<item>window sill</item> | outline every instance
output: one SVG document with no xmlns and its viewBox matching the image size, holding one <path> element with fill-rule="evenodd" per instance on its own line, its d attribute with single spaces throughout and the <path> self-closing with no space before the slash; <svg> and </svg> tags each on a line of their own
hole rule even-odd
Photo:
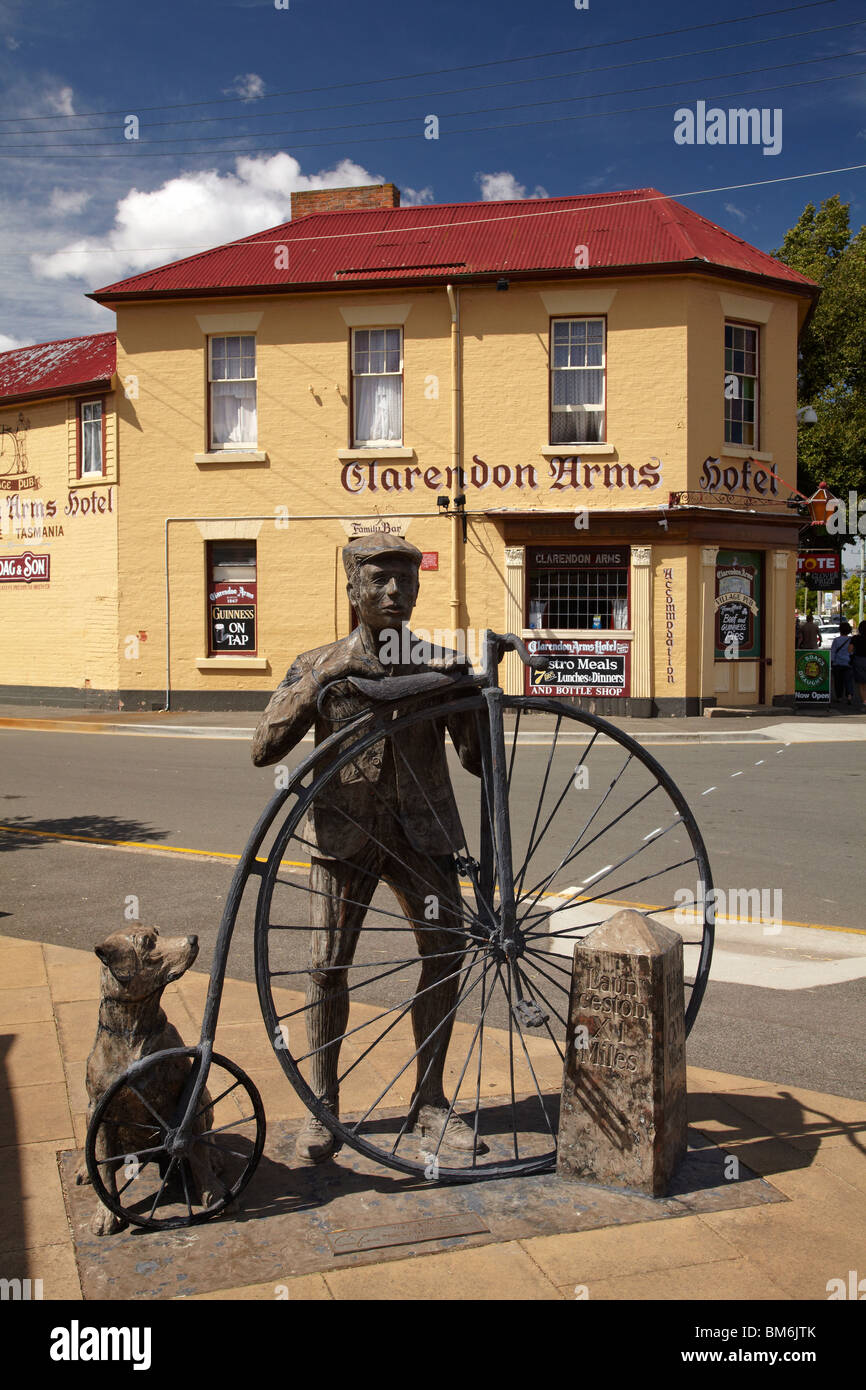
<svg viewBox="0 0 866 1390">
<path fill-rule="evenodd" d="M 269 669 L 269 663 L 265 658 L 255 657 L 239 656 L 221 656 L 201 657 L 197 658 L 195 663 L 198 670 L 265 671 Z"/>
<path fill-rule="evenodd" d="M 100 486 L 115 482 L 115 477 L 105 472 L 101 472 L 82 475 L 76 478 L 70 479 L 68 485 L 70 489 L 75 488 Z"/>
<path fill-rule="evenodd" d="M 541 446 L 540 452 L 545 458 L 595 456 L 615 455 L 616 447 L 611 443 L 595 443 L 593 444 L 566 444 L 555 446 L 551 445 Z"/>
<path fill-rule="evenodd" d="M 761 452 L 750 448 L 726 444 L 723 449 L 722 458 L 726 457 L 743 458 L 751 458 L 758 462 L 763 462 L 772 463 L 774 458 L 773 452 Z"/>
<path fill-rule="evenodd" d="M 238 450 L 233 452 L 227 450 L 194 454 L 194 462 L 197 466 L 214 464 L 233 465 L 267 464 L 269 460 L 266 452 L 254 450 Z"/>
<path fill-rule="evenodd" d="M 338 457 L 341 461 L 362 460 L 366 459 L 373 460 L 390 458 L 399 459 L 414 459 L 416 455 L 414 448 L 409 448 L 398 446 L 383 446 L 379 448 L 363 447 L 339 450 Z"/>
</svg>

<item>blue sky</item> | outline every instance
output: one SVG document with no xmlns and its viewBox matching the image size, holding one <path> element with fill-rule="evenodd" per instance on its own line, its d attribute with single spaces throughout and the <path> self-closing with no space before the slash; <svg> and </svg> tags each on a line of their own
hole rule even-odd
<svg viewBox="0 0 866 1390">
<path fill-rule="evenodd" d="M 782 0 L 731 0 L 723 7 L 697 7 L 686 0 L 592 0 L 579 11 L 572 0 L 415 1 L 290 0 L 283 10 L 271 0 L 158 0 L 68 4 L 68 0 L 0 0 L 0 348 L 112 328 L 113 316 L 83 297 L 85 292 L 123 276 L 288 219 L 291 189 L 393 179 L 409 201 L 442 202 L 603 191 L 653 185 L 764 249 L 774 248 L 806 204 L 837 193 L 850 204 L 855 227 L 866 221 L 866 170 L 761 185 L 763 181 L 866 163 L 866 22 L 862 0 L 837 0 L 796 8 Z M 781 151 L 765 156 L 761 145 L 677 144 L 674 111 L 700 102 L 782 110 Z M 439 140 L 424 139 L 424 117 L 439 117 Z M 138 118 L 139 140 L 124 140 L 125 117 Z M 685 198 L 690 191 L 758 183 Z"/>
</svg>

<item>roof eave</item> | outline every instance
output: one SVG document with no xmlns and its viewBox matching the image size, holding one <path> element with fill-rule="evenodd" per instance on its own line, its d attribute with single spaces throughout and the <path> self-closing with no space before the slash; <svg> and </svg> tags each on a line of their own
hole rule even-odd
<svg viewBox="0 0 866 1390">
<path fill-rule="evenodd" d="M 106 392 L 112 389 L 113 376 L 106 378 L 98 378 L 82 382 L 65 385 L 58 387 L 0 396 L 0 409 L 23 402 L 35 403 L 44 399 L 55 399 L 59 397 Z"/>
<path fill-rule="evenodd" d="M 106 307 L 119 303 L 183 299 L 208 299 L 218 297 L 248 297 L 279 294 L 333 292 L 337 290 L 381 290 L 391 288 L 442 286 L 446 283 L 490 283 L 504 277 L 516 281 L 604 279 L 656 275 L 705 275 L 757 285 L 815 300 L 820 292 L 818 285 L 791 281 L 782 277 L 696 260 L 648 264 L 577 269 L 569 267 L 550 267 L 512 270 L 507 267 L 481 272 L 454 273 L 448 276 L 390 276 L 386 279 L 381 278 L 303 282 L 284 284 L 235 285 L 157 290 L 138 290 L 106 294 L 99 291 L 89 292 L 87 297 Z"/>
</svg>

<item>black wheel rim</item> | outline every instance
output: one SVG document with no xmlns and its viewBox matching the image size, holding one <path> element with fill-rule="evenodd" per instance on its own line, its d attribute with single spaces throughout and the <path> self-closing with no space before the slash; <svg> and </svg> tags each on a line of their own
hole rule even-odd
<svg viewBox="0 0 866 1390">
<path fill-rule="evenodd" d="M 169 1229 L 197 1224 L 219 1215 L 238 1198 L 253 1176 L 263 1150 L 266 1131 L 264 1109 L 256 1086 L 237 1064 L 219 1054 L 212 1053 L 204 1082 L 206 1088 L 194 1106 L 192 1131 L 187 1141 L 179 1145 L 172 1140 L 186 1113 L 186 1102 L 177 1092 L 169 1105 L 157 1098 L 168 1068 L 173 1079 L 179 1075 L 187 1096 L 199 1078 L 204 1061 L 201 1047 L 182 1047 L 150 1055 L 117 1079 L 101 1099 L 88 1126 L 85 1150 L 87 1169 L 97 1196 L 104 1206 L 126 1223 L 150 1229 Z"/>
</svg>

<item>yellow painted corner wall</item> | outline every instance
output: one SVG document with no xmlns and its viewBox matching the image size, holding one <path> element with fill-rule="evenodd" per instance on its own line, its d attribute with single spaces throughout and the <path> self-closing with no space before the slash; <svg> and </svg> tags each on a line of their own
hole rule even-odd
<svg viewBox="0 0 866 1390">
<path fill-rule="evenodd" d="M 106 403 L 106 477 L 96 480 L 75 480 L 76 400 L 59 398 L 0 410 L 0 557 L 30 553 L 49 557 L 49 581 L 1 583 L 0 592 L 5 636 L 0 684 L 110 690 L 117 688 L 117 527 L 118 513 L 117 458 L 111 396 Z"/>
<path fill-rule="evenodd" d="M 697 678 L 698 632 L 695 616 L 697 610 L 692 596 L 696 546 L 653 546 L 652 558 L 653 580 L 653 689 L 655 700 L 678 699 L 697 694 Z"/>
</svg>

